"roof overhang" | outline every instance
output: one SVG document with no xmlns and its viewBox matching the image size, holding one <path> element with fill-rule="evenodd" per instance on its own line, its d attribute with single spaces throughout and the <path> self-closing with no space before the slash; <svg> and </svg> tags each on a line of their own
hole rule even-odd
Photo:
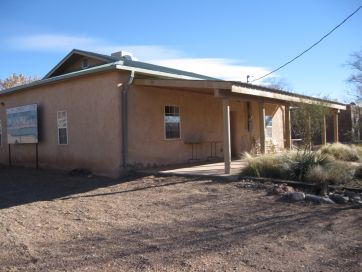
<svg viewBox="0 0 362 272">
<path fill-rule="evenodd" d="M 297 94 L 255 85 L 238 82 L 230 81 L 200 80 L 151 79 L 136 79 L 133 84 L 135 85 L 165 88 L 190 89 L 206 89 L 215 90 L 215 96 L 254 100 L 263 101 L 270 103 L 287 104 L 296 104 L 300 103 L 313 104 L 321 104 L 327 107 L 338 110 L 346 110 L 346 105 L 333 101 Z"/>
</svg>

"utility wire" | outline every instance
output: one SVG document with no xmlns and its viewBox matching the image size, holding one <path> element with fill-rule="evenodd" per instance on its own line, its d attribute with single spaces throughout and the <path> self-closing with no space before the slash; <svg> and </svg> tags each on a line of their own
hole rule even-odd
<svg viewBox="0 0 362 272">
<path fill-rule="evenodd" d="M 283 68 L 306 53 L 321 42 L 323 40 L 327 37 L 338 28 L 342 25 L 349 19 L 359 11 L 362 7 L 362 5 L 361 5 L 352 13 L 340 23 L 311 46 L 292 59 L 284 64 L 280 66 L 274 70 L 262 76 L 251 81 L 249 82 L 251 83 L 259 80 L 266 77 L 275 72 Z"/>
</svg>

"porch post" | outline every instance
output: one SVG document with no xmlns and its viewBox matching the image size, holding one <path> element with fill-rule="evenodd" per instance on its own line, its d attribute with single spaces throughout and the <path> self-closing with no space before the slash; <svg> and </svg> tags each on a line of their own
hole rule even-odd
<svg viewBox="0 0 362 272">
<path fill-rule="evenodd" d="M 265 107 L 264 102 L 259 102 L 259 119 L 260 137 L 260 144 L 261 150 L 260 150 L 262 154 L 265 154 L 266 149 L 265 142 Z"/>
<path fill-rule="evenodd" d="M 339 128 L 337 127 L 339 126 L 338 121 L 338 113 L 339 113 L 338 111 L 334 111 L 333 115 L 334 131 L 334 141 L 336 144 L 339 140 L 338 133 Z"/>
<path fill-rule="evenodd" d="M 231 158 L 230 129 L 230 110 L 229 99 L 227 98 L 223 98 L 223 114 L 224 134 L 224 149 L 223 147 L 224 153 L 224 164 L 225 174 L 230 174 L 231 172 Z"/>
<path fill-rule="evenodd" d="M 291 123 L 290 106 L 288 105 L 286 106 L 285 107 L 285 136 L 286 144 L 285 148 L 289 150 L 293 149 L 292 148 L 291 133 Z"/>
<path fill-rule="evenodd" d="M 326 117 L 327 116 L 323 115 L 322 124 L 321 134 L 322 140 L 322 145 L 326 145 L 327 141 L 326 132 Z"/>
</svg>

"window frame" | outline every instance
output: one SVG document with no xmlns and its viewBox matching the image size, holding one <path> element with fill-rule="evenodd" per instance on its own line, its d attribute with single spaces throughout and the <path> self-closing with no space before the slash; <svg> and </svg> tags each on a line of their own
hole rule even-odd
<svg viewBox="0 0 362 272">
<path fill-rule="evenodd" d="M 167 104 L 163 105 L 163 118 L 164 136 L 164 140 L 169 141 L 181 140 L 182 139 L 181 134 L 182 136 L 181 123 L 181 107 L 179 105 L 169 104 L 165 105 Z M 166 119 L 165 121 L 166 113 L 166 107 L 173 107 L 178 108 L 179 126 L 179 137 L 177 138 L 167 138 L 166 131 Z"/>
<path fill-rule="evenodd" d="M 61 146 L 63 146 L 68 145 L 69 141 L 68 132 L 68 115 L 66 110 L 61 110 L 57 111 L 57 144 Z M 59 127 L 59 113 L 61 113 L 64 112 L 65 114 L 65 119 L 66 123 L 65 127 Z M 65 128 L 66 134 L 66 143 L 60 143 L 60 137 L 59 130 Z"/>
</svg>

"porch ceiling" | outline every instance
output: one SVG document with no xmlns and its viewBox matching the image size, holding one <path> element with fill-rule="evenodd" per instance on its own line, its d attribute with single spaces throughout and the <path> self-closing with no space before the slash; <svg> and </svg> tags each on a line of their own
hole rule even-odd
<svg viewBox="0 0 362 272">
<path fill-rule="evenodd" d="M 346 106 L 340 103 L 292 93 L 260 86 L 240 82 L 211 80 L 191 80 L 169 79 L 135 79 L 133 84 L 139 86 L 145 86 L 163 88 L 170 88 L 182 90 L 197 91 L 215 90 L 215 96 L 222 97 L 228 97 L 236 99 L 251 100 L 256 100 L 268 103 L 285 104 L 289 104 L 308 103 L 306 104 L 320 103 L 332 109 L 341 110 L 346 110 Z"/>
</svg>

